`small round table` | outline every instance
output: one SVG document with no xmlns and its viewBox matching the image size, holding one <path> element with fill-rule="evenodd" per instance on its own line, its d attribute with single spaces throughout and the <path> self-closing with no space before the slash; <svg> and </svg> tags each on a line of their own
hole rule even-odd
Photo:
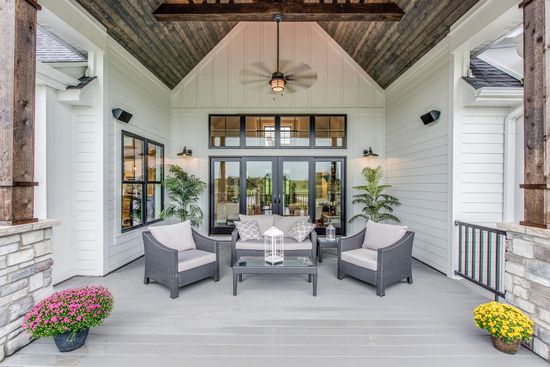
<svg viewBox="0 0 550 367">
<path fill-rule="evenodd" d="M 318 242 L 317 247 L 318 245 L 317 249 L 318 259 L 321 264 L 322 262 L 322 250 L 328 248 L 337 248 L 341 238 L 340 236 L 336 236 L 335 239 L 329 239 L 325 237 L 327 236 L 319 236 L 317 242 Z"/>
</svg>

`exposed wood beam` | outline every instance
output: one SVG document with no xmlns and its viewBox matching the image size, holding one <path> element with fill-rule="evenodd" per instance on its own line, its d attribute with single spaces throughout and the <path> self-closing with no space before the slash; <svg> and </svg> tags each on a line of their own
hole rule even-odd
<svg viewBox="0 0 550 367">
<path fill-rule="evenodd" d="M 10 225 L 33 222 L 34 198 L 34 161 L 34 125 L 36 45 L 37 10 L 39 6 L 34 0 L 2 0 L 0 6 L 0 75 L 0 225 Z"/>
<path fill-rule="evenodd" d="M 547 26 L 549 9 L 545 0 L 526 0 L 521 3 L 524 15 L 524 63 L 525 67 L 524 106 L 525 110 L 524 121 L 525 150 L 524 161 L 524 182 L 521 186 L 524 190 L 524 220 L 520 223 L 527 226 L 550 228 L 550 189 L 548 189 L 550 170 L 550 139 L 546 138 L 550 135 L 550 102 L 546 97 L 550 91 L 550 58 L 547 43 L 550 38 L 550 30 Z"/>
<path fill-rule="evenodd" d="M 272 21 L 275 14 L 282 14 L 284 22 L 325 21 L 400 21 L 404 14 L 403 10 L 393 2 L 377 3 L 304 3 L 299 1 L 279 2 L 273 2 L 262 0 L 254 3 L 171 3 L 160 4 L 153 14 L 158 21 Z"/>
</svg>

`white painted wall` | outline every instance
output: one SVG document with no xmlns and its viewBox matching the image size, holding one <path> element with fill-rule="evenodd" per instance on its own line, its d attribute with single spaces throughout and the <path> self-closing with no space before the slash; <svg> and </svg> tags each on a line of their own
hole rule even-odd
<svg viewBox="0 0 550 367">
<path fill-rule="evenodd" d="M 108 100 L 105 112 L 105 118 L 107 129 L 105 138 L 108 154 L 106 158 L 107 196 L 106 204 L 107 212 L 105 219 L 106 237 L 105 241 L 106 253 L 105 272 L 110 272 L 144 254 L 141 234 L 142 230 L 134 230 L 130 232 L 121 233 L 121 131 L 124 130 L 158 142 L 165 145 L 165 156 L 170 157 L 171 147 L 170 90 L 147 70 L 125 50 L 109 38 L 107 53 L 107 79 L 106 84 Z M 121 108 L 133 114 L 133 118 L 128 124 L 118 121 L 113 117 L 111 112 L 113 108 Z"/>
<path fill-rule="evenodd" d="M 281 23 L 281 59 L 310 64 L 319 77 L 311 89 L 276 97 L 271 94 L 267 82 L 249 85 L 242 85 L 240 73 L 248 65 L 262 61 L 271 69 L 275 68 L 275 49 L 276 29 L 274 23 L 241 23 L 172 91 L 172 159 L 190 172 L 208 181 L 208 157 L 212 155 L 253 155 L 342 156 L 347 157 L 347 219 L 357 208 L 351 207 L 352 187 L 363 182 L 361 171 L 368 162 L 361 158 L 362 150 L 370 146 L 382 156 L 369 164 L 383 163 L 384 147 L 384 91 L 315 23 Z M 244 152 L 237 149 L 208 149 L 208 116 L 212 113 L 291 113 L 348 114 L 348 148 L 343 150 L 260 150 L 248 149 Z M 183 146 L 192 147 L 194 154 L 193 159 L 178 159 L 175 155 Z M 358 221 L 348 226 L 348 234 L 354 233 L 365 224 Z M 208 219 L 208 192 L 199 199 Z M 207 218 L 201 229 L 205 234 L 208 230 Z"/>
<path fill-rule="evenodd" d="M 450 178 L 449 153 L 449 56 L 447 45 L 442 45 L 428 53 L 423 62 L 416 65 L 408 72 L 386 90 L 386 182 L 394 187 L 390 191 L 401 200 L 402 204 L 395 212 L 402 222 L 415 232 L 414 257 L 443 272 L 447 271 L 449 231 L 449 217 L 450 203 L 449 182 Z M 439 121 L 427 126 L 422 123 L 420 116 L 432 110 L 442 111 Z"/>
</svg>

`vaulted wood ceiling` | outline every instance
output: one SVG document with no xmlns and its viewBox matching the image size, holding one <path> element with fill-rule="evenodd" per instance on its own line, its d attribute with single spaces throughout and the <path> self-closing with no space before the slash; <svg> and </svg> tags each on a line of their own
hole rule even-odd
<svg viewBox="0 0 550 367">
<path fill-rule="evenodd" d="M 157 22 L 151 13 L 165 0 L 76 0 L 83 7 L 106 27 L 110 35 L 131 53 L 170 88 L 175 87 L 237 23 L 233 22 Z M 384 88 L 388 86 L 447 35 L 451 25 L 480 0 L 394 0 L 406 13 L 400 22 L 323 22 L 319 23 L 358 63 L 371 76 Z M 379 2 L 379 0 L 367 0 L 367 2 Z M 305 0 L 309 2 L 318 2 L 318 0 Z"/>
</svg>

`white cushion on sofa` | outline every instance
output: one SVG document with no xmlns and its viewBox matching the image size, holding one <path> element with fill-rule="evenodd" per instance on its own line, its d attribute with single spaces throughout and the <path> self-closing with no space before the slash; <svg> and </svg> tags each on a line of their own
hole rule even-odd
<svg viewBox="0 0 550 367">
<path fill-rule="evenodd" d="M 258 224 L 259 230 L 261 235 L 270 228 L 274 225 L 274 215 L 244 215 L 240 214 L 239 216 L 240 220 L 244 222 L 251 221 L 256 221 Z"/>
<path fill-rule="evenodd" d="M 148 228 L 155 239 L 165 246 L 179 251 L 183 251 L 197 248 L 194 240 L 190 220 L 176 224 L 159 226 L 151 226 Z"/>
<path fill-rule="evenodd" d="M 354 250 L 342 252 L 341 257 L 343 261 L 356 265 L 360 267 L 369 269 L 375 271 L 377 270 L 377 251 L 364 248 L 360 248 Z"/>
<path fill-rule="evenodd" d="M 292 239 L 288 238 L 284 238 L 284 247 L 285 251 L 290 250 L 312 250 L 312 242 L 308 239 L 300 243 Z M 245 250 L 259 250 L 264 251 L 264 240 L 256 240 L 242 241 L 240 240 L 236 242 L 236 249 Z"/>
<path fill-rule="evenodd" d="M 284 216 L 276 215 L 274 219 L 274 226 L 281 230 L 285 235 L 286 236 L 288 236 L 288 234 L 291 228 L 297 223 L 301 221 L 305 221 L 308 222 L 310 218 L 307 216 Z"/>
<path fill-rule="evenodd" d="M 216 254 L 209 252 L 195 249 L 191 249 L 193 250 L 182 251 L 178 253 L 178 271 L 180 272 L 188 270 L 204 265 L 211 263 L 216 261 Z"/>
<path fill-rule="evenodd" d="M 393 225 L 373 222 L 369 220 L 366 227 L 366 235 L 363 243 L 363 247 L 373 250 L 376 250 L 390 246 L 402 238 L 406 234 L 407 230 L 406 226 Z"/>
</svg>

